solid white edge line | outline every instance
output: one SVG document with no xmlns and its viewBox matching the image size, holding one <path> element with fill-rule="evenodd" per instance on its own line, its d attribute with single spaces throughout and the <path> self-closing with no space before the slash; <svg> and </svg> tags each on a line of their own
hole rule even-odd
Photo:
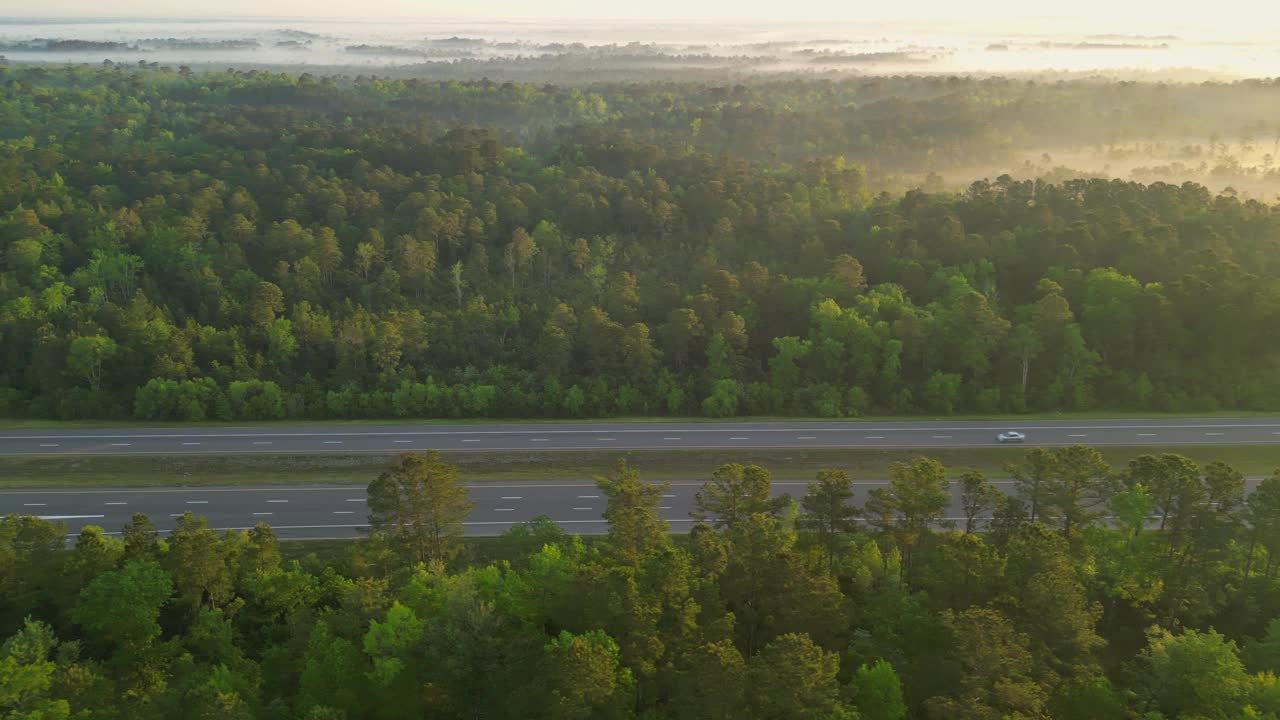
<svg viewBox="0 0 1280 720">
<path fill-rule="evenodd" d="M 272 530 L 296 530 L 342 528 L 350 529 L 367 528 L 369 524 L 331 524 L 327 525 L 297 525 L 293 526 L 273 525 Z M 462 523 L 465 526 L 509 526 L 522 521 L 470 521 Z M 609 521 L 602 519 L 561 519 L 552 521 L 559 524 L 605 524 Z M 253 526 L 212 527 L 211 529 L 220 532 L 239 530 L 251 530 Z M 693 523 L 697 521 L 690 518 L 674 518 L 666 521 L 670 523 Z M 109 535 L 122 535 L 118 530 L 103 533 Z M 170 533 L 170 530 L 161 529 L 156 532 L 162 534 Z M 80 533 L 70 533 L 67 537 L 75 537 Z M 172 517 L 180 517 L 179 514 Z"/>
</svg>

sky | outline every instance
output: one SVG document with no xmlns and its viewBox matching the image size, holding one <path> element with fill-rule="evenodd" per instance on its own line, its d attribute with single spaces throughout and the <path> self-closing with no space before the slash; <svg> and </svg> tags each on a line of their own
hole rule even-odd
<svg viewBox="0 0 1280 720">
<path fill-rule="evenodd" d="M 1079 0 L 1046 2 L 1033 0 L 909 0 L 905 2 L 841 0 L 650 0 L 627 2 L 600 0 L 362 0 L 356 4 L 348 0 L 213 0 L 202 7 L 200 3 L 177 3 L 172 0 L 42 0 L 38 2 L 14 2 L 10 9 L 0 2 L 0 16 L 153 16 L 164 17 L 257 16 L 325 18 L 432 18 L 449 17 L 478 18 L 669 19 L 832 21 L 941 20 L 962 17 L 977 23 L 994 23 L 1065 20 L 1087 28 L 1114 28 L 1121 32 L 1163 31 L 1176 27 L 1211 29 L 1224 32 L 1280 28 L 1280 1 L 1242 0 L 1226 4 L 1187 0 Z"/>
</svg>

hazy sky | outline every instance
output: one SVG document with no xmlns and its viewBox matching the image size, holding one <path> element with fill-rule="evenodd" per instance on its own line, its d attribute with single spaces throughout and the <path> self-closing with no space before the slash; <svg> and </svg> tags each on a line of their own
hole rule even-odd
<svg viewBox="0 0 1280 720">
<path fill-rule="evenodd" d="M 909 0 L 900 3 L 877 0 L 650 0 L 639 2 L 588 0 L 325 0 L 217 0 L 181 4 L 172 0 L 42 0 L 35 2 L 0 3 L 0 15 L 42 16 L 61 15 L 190 17 L 195 16 L 251 16 L 360 17 L 369 19 L 418 17 L 513 18 L 697 18 L 731 20 L 876 21 L 895 19 L 936 20 L 961 17 L 981 23 L 1005 24 L 1009 20 L 1064 18 L 1079 27 L 1136 33 L 1161 31 L 1176 27 L 1197 29 L 1216 34 L 1280 27 L 1280 1 L 1240 0 L 1230 3 L 1194 2 L 1187 0 L 1041 0 Z"/>
</svg>

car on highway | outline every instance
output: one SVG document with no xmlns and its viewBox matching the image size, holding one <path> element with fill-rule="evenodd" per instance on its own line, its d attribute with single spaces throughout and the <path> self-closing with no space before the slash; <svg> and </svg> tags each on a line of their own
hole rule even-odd
<svg viewBox="0 0 1280 720">
<path fill-rule="evenodd" d="M 1002 443 L 1011 442 L 1023 442 L 1026 438 L 1025 434 L 1015 431 L 1006 431 L 997 435 L 997 440 Z"/>
</svg>

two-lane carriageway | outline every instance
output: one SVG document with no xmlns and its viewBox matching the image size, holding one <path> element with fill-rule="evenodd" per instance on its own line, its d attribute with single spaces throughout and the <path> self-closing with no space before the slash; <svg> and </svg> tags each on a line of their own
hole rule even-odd
<svg viewBox="0 0 1280 720">
<path fill-rule="evenodd" d="M 1159 446 L 1265 444 L 1280 444 L 1280 418 L 1098 421 L 1031 421 L 1011 424 L 986 421 L 876 422 L 607 423 L 587 424 L 532 423 L 508 424 L 361 426 L 282 426 L 106 429 L 102 430 L 0 430 L 0 456 L 237 454 L 292 454 L 393 453 L 430 450 L 490 452 L 645 450 L 767 449 L 840 449 L 965 448 L 998 446 L 995 435 L 1009 429 L 1026 433 L 1028 446 L 1061 446 L 1079 443 L 1097 446 Z"/>
</svg>

